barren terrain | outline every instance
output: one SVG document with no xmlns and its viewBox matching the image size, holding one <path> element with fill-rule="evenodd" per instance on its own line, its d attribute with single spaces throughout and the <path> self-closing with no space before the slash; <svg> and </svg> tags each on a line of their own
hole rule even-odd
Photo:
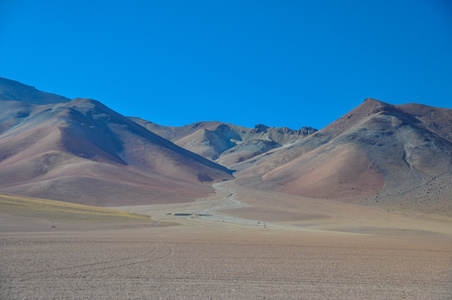
<svg viewBox="0 0 452 300">
<path fill-rule="evenodd" d="M 0 233 L 0 271 L 1 299 L 257 299 L 450 299 L 452 294 L 452 224 L 448 218 L 432 218 L 420 215 L 404 215 L 384 210 L 325 200 L 304 198 L 243 188 L 232 182 L 216 184 L 217 194 L 191 203 L 122 207 L 127 210 L 150 214 L 155 221 L 123 224 L 88 223 L 68 224 L 0 215 L 0 228 L 10 227 Z M 281 209 L 268 209 L 275 206 L 274 202 L 280 202 Z M 168 221 L 176 221 L 179 225 L 167 226 Z"/>
<path fill-rule="evenodd" d="M 219 226 L 203 225 L 160 227 L 117 228 L 113 230 L 100 225 L 81 231 L 47 231 L 36 233 L 1 233 L 0 279 L 2 299 L 449 299 L 452 295 L 452 245 L 450 238 L 422 236 L 387 236 L 316 232 L 223 225 Z"/>
<path fill-rule="evenodd" d="M 262 124 L 249 128 L 218 122 L 200 122 L 180 127 L 170 127 L 123 116 L 95 100 L 66 98 L 38 91 L 32 87 L 0 77 L 0 299 L 452 299 L 452 110 L 415 104 L 393 105 L 370 99 L 321 130 L 305 127 L 299 130 L 268 127 Z"/>
</svg>

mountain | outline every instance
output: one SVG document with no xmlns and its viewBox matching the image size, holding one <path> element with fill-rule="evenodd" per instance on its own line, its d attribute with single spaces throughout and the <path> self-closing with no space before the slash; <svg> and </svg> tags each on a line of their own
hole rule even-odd
<svg viewBox="0 0 452 300">
<path fill-rule="evenodd" d="M 0 101 L 24 101 L 28 103 L 41 105 L 48 104 L 62 103 L 70 101 L 68 98 L 61 96 L 53 94 L 40 91 L 31 86 L 25 85 L 19 82 L 0 77 Z"/>
<path fill-rule="evenodd" d="M 212 183 L 236 178 L 234 184 L 276 195 L 283 193 L 307 199 L 323 199 L 382 207 L 386 209 L 405 210 L 450 215 L 452 210 L 452 110 L 416 104 L 393 105 L 373 99 L 366 99 L 362 104 L 319 131 L 309 127 L 296 130 L 259 125 L 249 128 L 218 122 L 201 122 L 179 127 L 164 126 L 134 117 L 126 117 L 91 99 L 70 99 L 36 90 L 32 87 L 6 79 L 0 80 L 0 192 L 102 206 L 172 203 L 192 201 L 213 192 Z"/>
<path fill-rule="evenodd" d="M 417 104 L 393 105 L 372 99 L 367 99 L 364 103 L 318 132 L 266 156 L 259 156 L 254 161 L 235 166 L 240 170 L 236 175 L 240 184 L 263 189 L 274 190 L 299 196 L 315 198 L 326 198 L 372 205 L 412 209 L 422 207 L 432 212 L 452 210 L 450 198 L 452 194 L 452 185 L 446 184 L 452 173 L 452 110 L 432 107 Z M 423 201 L 425 205 L 419 205 L 418 201 Z"/>
<path fill-rule="evenodd" d="M 201 122 L 179 127 L 162 126 L 136 117 L 131 117 L 132 120 L 153 132 L 169 140 L 186 149 L 226 166 L 231 167 L 235 164 L 246 160 L 301 139 L 302 139 L 318 130 L 308 127 L 304 127 L 299 130 L 294 130 L 287 128 L 279 128 L 269 127 L 259 124 L 252 128 L 248 128 L 226 123 L 216 122 Z"/>
<path fill-rule="evenodd" d="M 231 171 L 194 153 L 188 151 L 153 133 L 95 100 L 85 99 L 76 99 L 54 104 L 38 105 L 22 101 L 0 101 L 0 108 L 2 112 L 0 116 L 0 192 L 103 206 L 164 203 L 191 201 L 212 193 L 211 183 L 232 179 Z M 26 95 L 30 87 L 18 85 L 16 95 Z M 42 102 L 52 102 L 55 98 L 51 94 L 49 101 L 45 99 L 45 93 L 37 91 L 42 97 Z"/>
</svg>

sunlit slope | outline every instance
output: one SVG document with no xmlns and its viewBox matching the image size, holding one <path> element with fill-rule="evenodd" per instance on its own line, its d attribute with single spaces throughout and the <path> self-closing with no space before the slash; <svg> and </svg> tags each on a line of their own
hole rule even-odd
<svg viewBox="0 0 452 300">
<path fill-rule="evenodd" d="M 119 222 L 151 221 L 148 216 L 117 210 L 57 201 L 32 198 L 28 198 L 5 195 L 0 195 L 0 212 L 16 216 L 42 219 L 66 223 L 81 223 L 102 222 L 106 223 Z"/>
<path fill-rule="evenodd" d="M 239 171 L 234 174 L 238 179 L 238 183 L 246 186 L 311 198 L 326 198 L 365 204 L 389 209 L 412 210 L 423 213 L 435 213 L 448 216 L 452 214 L 450 177 L 452 173 L 452 110 L 416 104 L 393 105 L 373 99 L 367 99 L 364 103 L 321 130 L 289 145 L 272 151 L 231 167 Z"/>
<path fill-rule="evenodd" d="M 0 190 L 4 193 L 27 197 L 33 197 L 104 207 L 128 205 L 160 204 L 192 201 L 213 192 L 212 183 L 232 179 L 231 171 L 207 159 L 180 147 L 156 135 L 105 106 L 98 101 L 87 99 L 75 99 L 65 103 L 42 105 L 13 101 L 0 101 Z"/>
</svg>

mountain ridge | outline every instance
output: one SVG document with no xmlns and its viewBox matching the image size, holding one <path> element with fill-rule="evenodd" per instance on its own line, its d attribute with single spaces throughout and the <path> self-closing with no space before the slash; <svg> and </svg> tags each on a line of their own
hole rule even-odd
<svg viewBox="0 0 452 300">
<path fill-rule="evenodd" d="M 172 141 L 180 146 L 226 166 L 252 158 L 275 148 L 281 147 L 316 132 L 318 130 L 311 127 L 304 127 L 298 130 L 290 129 L 286 127 L 276 128 L 258 124 L 253 128 L 249 128 L 216 121 L 200 122 L 178 127 L 166 126 L 159 125 L 136 117 L 129 117 L 135 122 L 145 127 L 149 130 L 163 137 Z"/>
<path fill-rule="evenodd" d="M 17 81 L 12 80 L 0 77 L 0 101 L 24 101 L 33 104 L 37 104 L 41 105 L 48 104 L 62 103 L 70 101 L 70 99 L 62 96 L 50 93 L 40 91 L 33 87 L 21 83 Z"/>
<path fill-rule="evenodd" d="M 0 108 L 4 112 L 0 117 L 0 191 L 44 198 L 104 206 L 110 205 L 170 203 L 192 201 L 213 192 L 211 184 L 235 178 L 236 184 L 249 188 L 283 193 L 311 199 L 330 199 L 336 201 L 449 215 L 452 211 L 452 184 L 448 184 L 452 171 L 452 109 L 432 107 L 414 103 L 394 105 L 370 98 L 319 131 L 308 126 L 298 130 L 286 128 L 273 128 L 258 123 L 253 129 L 216 121 L 200 122 L 178 127 L 164 126 L 134 117 L 125 117 L 96 100 L 77 98 L 73 100 L 40 91 L 13 81 L 7 83 L 8 93 L 2 92 L 4 85 L 0 79 Z M 6 94 L 17 95 L 18 100 L 4 99 Z M 38 104 L 20 101 L 29 96 L 31 102 L 42 101 Z M 8 91 L 13 87 L 25 91 L 14 93 Z M 41 97 L 50 97 L 46 102 Z"/>
</svg>

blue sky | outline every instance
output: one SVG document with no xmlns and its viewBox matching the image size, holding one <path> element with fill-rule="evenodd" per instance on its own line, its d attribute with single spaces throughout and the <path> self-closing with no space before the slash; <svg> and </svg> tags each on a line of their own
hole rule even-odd
<svg viewBox="0 0 452 300">
<path fill-rule="evenodd" d="M 51 92 L 71 98 L 84 97 L 96 99 L 122 114 L 136 116 L 164 125 L 178 126 L 200 121 L 216 120 L 251 127 L 258 123 L 296 129 L 306 126 L 322 128 L 360 104 L 367 96 L 395 104 L 414 102 L 435 106 L 452 108 L 452 5 L 449 0 L 311 1 L 234 1 L 178 1 L 168 0 L 144 1 L 0 0 L 0 75 Z"/>
</svg>

